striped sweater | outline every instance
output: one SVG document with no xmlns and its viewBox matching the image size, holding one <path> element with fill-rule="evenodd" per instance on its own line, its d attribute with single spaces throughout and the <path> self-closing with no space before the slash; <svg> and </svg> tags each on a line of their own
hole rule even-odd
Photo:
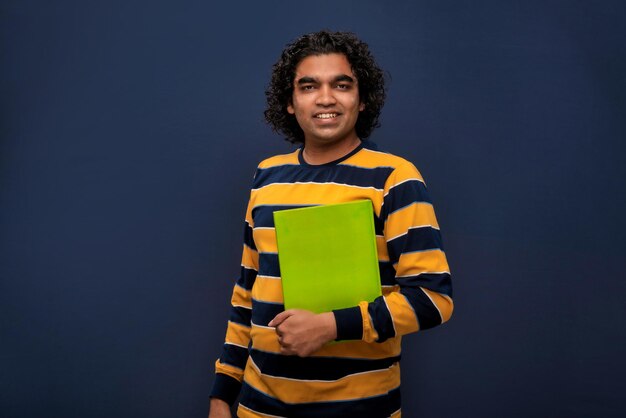
<svg viewBox="0 0 626 418">
<path fill-rule="evenodd" d="M 309 165 L 301 158 L 301 150 L 267 159 L 258 166 L 246 213 L 241 273 L 232 293 L 232 308 L 222 354 L 216 363 L 216 378 L 211 396 L 233 403 L 241 390 L 238 415 L 242 417 L 350 417 L 384 417 L 400 415 L 400 377 L 399 362 L 403 335 L 439 325 L 450 318 L 453 308 L 450 274 L 436 217 L 422 177 L 415 167 L 405 159 L 378 151 L 372 142 L 365 142 L 340 160 L 322 165 Z M 357 306 L 335 311 L 338 339 L 348 341 L 327 345 L 307 358 L 282 355 L 275 330 L 266 325 L 284 309 L 273 217 L 273 211 L 305 206 L 340 203 L 369 198 L 373 203 L 382 295 L 373 301 L 363 301 Z"/>
</svg>

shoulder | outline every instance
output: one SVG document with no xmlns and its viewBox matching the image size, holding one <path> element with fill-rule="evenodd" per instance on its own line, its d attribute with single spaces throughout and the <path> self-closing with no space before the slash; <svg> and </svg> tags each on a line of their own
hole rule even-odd
<svg viewBox="0 0 626 418">
<path fill-rule="evenodd" d="M 368 141 L 364 141 L 364 145 L 362 151 L 357 154 L 352 162 L 366 168 L 380 168 L 384 167 L 388 169 L 389 175 L 398 174 L 417 176 L 421 179 L 421 175 L 413 163 L 402 157 L 379 149 L 377 145 Z"/>
<path fill-rule="evenodd" d="M 298 155 L 298 149 L 290 153 L 277 155 L 264 159 L 258 165 L 255 174 L 254 173 L 253 189 L 257 189 L 263 186 L 277 181 L 284 182 L 289 182 L 299 166 Z"/>
<path fill-rule="evenodd" d="M 259 163 L 257 168 L 260 170 L 277 167 L 285 165 L 289 165 L 298 164 L 298 150 L 294 150 L 293 152 L 285 154 L 281 154 L 270 157 L 263 160 Z"/>
</svg>

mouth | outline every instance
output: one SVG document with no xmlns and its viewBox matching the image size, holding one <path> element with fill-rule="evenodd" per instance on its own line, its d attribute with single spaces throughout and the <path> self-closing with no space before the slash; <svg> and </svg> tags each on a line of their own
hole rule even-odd
<svg viewBox="0 0 626 418">
<path fill-rule="evenodd" d="M 339 116 L 341 114 L 334 112 L 329 112 L 325 113 L 319 113 L 314 115 L 314 118 L 319 119 L 323 119 L 327 120 L 329 119 L 333 119 Z"/>
</svg>

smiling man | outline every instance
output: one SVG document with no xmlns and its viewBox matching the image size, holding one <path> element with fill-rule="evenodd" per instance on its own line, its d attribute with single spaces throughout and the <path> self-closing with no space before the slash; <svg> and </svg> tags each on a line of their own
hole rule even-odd
<svg viewBox="0 0 626 418">
<path fill-rule="evenodd" d="M 230 417 L 230 407 L 240 395 L 237 413 L 240 417 L 394 417 L 401 415 L 399 366 L 402 336 L 442 324 L 450 318 L 453 308 L 450 274 L 436 217 L 422 177 L 413 164 L 402 158 L 379 150 L 367 139 L 375 127 L 385 98 L 384 77 L 366 45 L 352 34 L 324 31 L 302 36 L 286 47 L 273 69 L 272 80 L 266 93 L 268 105 L 265 115 L 269 124 L 291 142 L 303 144 L 295 152 L 266 159 L 258 165 L 246 213 L 241 274 L 233 289 L 231 313 L 222 354 L 216 363 L 216 377 L 211 396 L 210 418 Z M 284 310 L 273 219 L 273 211 L 298 207 L 339 203 L 369 198 L 373 205 L 382 292 L 380 297 L 343 309 L 317 314 L 302 310 Z M 343 340 L 338 344 L 328 344 L 335 340 Z"/>
<path fill-rule="evenodd" d="M 301 61 L 296 68 L 293 93 L 291 101 L 287 106 L 287 112 L 295 117 L 305 136 L 306 146 L 303 150 L 305 160 L 313 164 L 322 164 L 338 158 L 348 153 L 360 144 L 360 140 L 355 130 L 355 126 L 360 112 L 364 110 L 364 104 L 360 100 L 357 81 L 345 55 L 338 53 L 308 56 Z"/>
</svg>

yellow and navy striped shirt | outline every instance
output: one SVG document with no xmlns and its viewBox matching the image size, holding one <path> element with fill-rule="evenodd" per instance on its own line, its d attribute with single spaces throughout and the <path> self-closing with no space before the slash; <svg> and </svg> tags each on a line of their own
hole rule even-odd
<svg viewBox="0 0 626 418">
<path fill-rule="evenodd" d="M 302 158 L 300 149 L 290 154 L 275 156 L 261 162 L 256 172 L 246 213 L 241 273 L 232 293 L 232 308 L 222 354 L 216 363 L 216 378 L 211 396 L 233 403 L 241 390 L 238 413 L 239 417 L 379 417 L 400 416 L 400 375 L 399 364 L 402 335 L 436 326 L 450 319 L 453 308 L 450 273 L 436 217 L 422 177 L 414 165 L 402 158 L 377 150 L 373 143 L 364 141 L 357 149 L 339 160 L 323 165 L 308 165 Z M 339 339 L 348 341 L 327 345 L 307 358 L 282 355 L 275 330 L 266 325 L 284 308 L 273 218 L 273 211 L 299 207 L 347 202 L 368 199 L 373 202 L 379 265 L 383 295 L 372 301 L 363 301 L 358 306 L 334 311 Z"/>
</svg>

